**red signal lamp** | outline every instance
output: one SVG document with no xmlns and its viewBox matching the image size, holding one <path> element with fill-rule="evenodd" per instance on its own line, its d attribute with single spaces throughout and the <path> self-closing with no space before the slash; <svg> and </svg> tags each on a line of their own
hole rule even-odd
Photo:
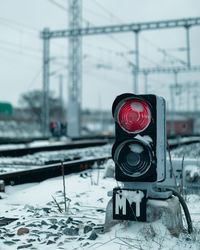
<svg viewBox="0 0 200 250">
<path fill-rule="evenodd" d="M 150 123 L 151 119 L 151 113 L 147 103 L 146 104 L 143 100 L 137 99 L 129 99 L 119 103 L 118 107 L 116 109 L 115 114 L 115 118 L 118 123 L 122 129 L 129 133 L 138 133 L 143 131 L 147 128 Z"/>
</svg>

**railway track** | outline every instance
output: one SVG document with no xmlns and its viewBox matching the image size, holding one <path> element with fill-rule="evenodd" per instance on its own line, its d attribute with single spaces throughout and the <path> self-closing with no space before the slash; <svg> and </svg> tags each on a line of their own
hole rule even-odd
<svg viewBox="0 0 200 250">
<path fill-rule="evenodd" d="M 111 142 L 114 140 L 114 136 L 103 136 L 100 135 L 96 136 L 86 136 L 78 138 L 73 138 L 70 143 L 44 146 L 34 146 L 30 147 L 27 145 L 35 140 L 33 138 L 27 139 L 17 139 L 7 138 L 3 141 L 1 137 L 0 139 L 0 143 L 1 145 L 10 143 L 14 144 L 18 144 L 23 143 L 25 144 L 23 148 L 2 149 L 0 149 L 0 157 L 14 157 L 23 156 L 29 154 L 33 154 L 37 152 L 50 151 L 81 148 L 104 145 L 109 142 Z M 178 137 L 174 136 L 172 137 L 168 137 L 168 142 L 171 149 L 177 148 L 179 146 L 184 145 L 188 145 L 194 143 L 200 142 L 200 136 L 190 136 Z M 36 138 L 36 142 L 38 140 L 44 140 L 44 138 Z"/>
<path fill-rule="evenodd" d="M 37 141 L 44 141 L 48 140 L 52 138 L 59 140 L 59 136 L 58 138 L 52 137 L 46 137 L 42 136 L 44 137 L 38 137 L 20 138 L 2 137 L 0 137 L 0 145 L 13 144 L 28 144 Z M 102 135 L 96 134 L 98 135 L 94 135 L 88 136 L 90 135 L 78 137 L 72 138 L 70 139 L 73 141 L 93 140 L 101 140 L 106 139 L 110 140 L 114 139 L 114 136 L 112 135 Z"/>
<path fill-rule="evenodd" d="M 55 177 L 61 175 L 61 163 L 62 162 L 58 161 L 53 164 L 47 164 L 49 165 L 44 164 L 43 166 L 36 166 L 32 169 L 15 171 L 10 173 L 6 173 L 0 174 L 0 180 L 4 180 L 5 184 L 7 185 L 11 184 L 12 185 L 27 183 L 34 182 L 39 182 L 49 178 Z M 61 145 L 55 145 L 39 147 L 26 148 L 18 149 L 0 150 L 0 156 L 9 156 L 13 157 L 14 156 L 22 156 L 28 154 L 33 154 L 37 152 L 46 151 L 50 151 L 68 149 L 76 149 L 81 148 L 99 146 L 103 146 L 109 142 L 108 138 L 103 140 L 92 140 L 74 141 L 70 143 Z M 64 170 L 65 174 L 68 174 L 82 171 L 90 168 L 96 162 L 99 164 L 111 158 L 111 156 L 107 156 L 105 157 L 95 157 L 88 159 L 76 159 L 65 161 L 63 162 Z M 181 145 L 187 145 L 193 143 L 200 142 L 200 138 L 193 138 L 192 140 L 188 138 L 187 140 L 178 141 L 174 141 L 174 140 L 170 142 L 170 148 L 173 149 Z"/>
<path fill-rule="evenodd" d="M 32 182 L 39 182 L 43 180 L 61 175 L 61 160 L 63 163 L 65 174 L 73 173 L 77 172 L 82 171 L 91 167 L 95 162 L 99 163 L 108 159 L 108 153 L 106 157 L 97 157 L 95 153 L 91 153 L 94 151 L 98 151 L 98 156 L 101 150 L 96 149 L 96 147 L 105 145 L 110 141 L 106 139 L 96 140 L 92 140 L 74 141 L 66 144 L 35 147 L 25 148 L 18 148 L 12 149 L 0 150 L 0 156 L 3 157 L 1 166 L 4 168 L 1 169 L 0 180 L 4 180 L 5 184 L 7 185 L 11 184 L 12 185 L 27 183 Z M 40 154 L 38 162 L 38 155 L 34 156 L 35 155 L 26 157 L 26 155 L 31 155 L 38 152 L 44 152 L 43 155 L 47 155 L 47 161 L 43 161 Z M 73 149 L 81 149 L 77 153 Z M 83 158 L 84 152 L 90 152 L 86 154 Z M 60 150 L 68 150 L 63 152 Z M 90 157 L 84 161 L 83 159 Z M 55 152 L 49 153 L 54 150 Z M 58 151 L 58 154 L 55 153 Z M 36 158 L 36 161 L 33 159 Z"/>
<path fill-rule="evenodd" d="M 186 137 L 184 138 L 169 139 L 168 142 L 168 143 L 170 147 L 170 149 L 174 149 L 180 146 L 193 144 L 194 143 L 199 143 L 200 141 L 200 137 Z"/>
<path fill-rule="evenodd" d="M 9 144 L 15 144 L 30 143 L 36 141 L 43 140 L 47 140 L 50 138 L 48 137 L 38 137 L 22 138 L 18 138 L 4 137 L 0 137 L 0 145 Z"/>
<path fill-rule="evenodd" d="M 61 150 L 74 149 L 90 147 L 98 146 L 102 146 L 108 143 L 110 141 L 107 139 L 102 139 L 96 140 L 92 139 L 94 140 L 73 141 L 69 143 L 62 144 L 56 145 L 52 145 L 36 147 L 26 147 L 22 148 L 6 149 L 0 149 L 0 157 L 17 157 L 26 155 L 31 154 L 33 154 L 37 152 L 52 151 Z"/>
<path fill-rule="evenodd" d="M 26 170 L 13 172 L 11 173 L 0 174 L 0 180 L 4 180 L 5 184 L 8 185 L 14 185 L 28 183 L 35 182 L 39 182 L 49 178 L 56 177 L 61 175 L 61 163 L 55 163 L 57 164 L 52 164 L 47 166 L 37 167 L 33 169 Z M 64 171 L 65 175 L 72 173 L 80 172 L 87 169 L 91 168 L 91 166 L 96 162 L 98 166 L 112 157 L 95 157 L 93 158 L 87 159 L 75 160 L 64 162 L 62 163 L 64 167 Z"/>
</svg>

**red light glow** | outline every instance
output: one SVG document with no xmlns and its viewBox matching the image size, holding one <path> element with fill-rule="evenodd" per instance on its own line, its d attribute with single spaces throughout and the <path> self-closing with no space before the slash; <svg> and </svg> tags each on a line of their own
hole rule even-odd
<svg viewBox="0 0 200 250">
<path fill-rule="evenodd" d="M 130 133 L 136 133 L 141 132 L 147 128 L 150 122 L 151 118 L 151 114 L 148 106 L 144 101 L 137 99 L 130 99 L 132 100 L 128 100 L 119 108 L 118 113 L 117 119 L 120 126 L 126 131 Z"/>
</svg>

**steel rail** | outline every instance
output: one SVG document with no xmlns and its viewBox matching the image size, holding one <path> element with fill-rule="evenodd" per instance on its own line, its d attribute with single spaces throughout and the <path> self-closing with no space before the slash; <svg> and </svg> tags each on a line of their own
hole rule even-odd
<svg viewBox="0 0 200 250">
<path fill-rule="evenodd" d="M 0 137 L 0 143 L 1 145 L 8 144 L 17 144 L 30 143 L 36 141 L 43 140 L 47 140 L 50 138 L 48 137 L 36 137 L 24 138 L 20 138 L 4 137 Z"/>
<path fill-rule="evenodd" d="M 66 144 L 58 145 L 42 146 L 38 147 L 22 148 L 8 149 L 4 150 L 0 150 L 0 157 L 14 157 L 23 156 L 29 154 L 33 154 L 37 152 L 51 151 L 60 150 L 76 149 L 81 148 L 98 146 L 102 146 L 108 143 L 108 140 L 106 139 L 102 139 L 104 140 L 92 140 L 78 141 L 74 141 L 70 143 Z"/>
<path fill-rule="evenodd" d="M 188 141 L 181 141 L 183 142 L 179 141 L 175 142 L 171 142 L 169 143 L 170 149 L 174 149 L 180 146 L 193 144 L 194 143 L 200 143 L 200 138 L 198 139 L 196 139 Z"/>
<path fill-rule="evenodd" d="M 56 163 L 58 164 L 53 164 L 46 166 L 29 170 L 19 171 L 10 173 L 0 174 L 0 180 L 4 180 L 6 186 L 7 185 L 15 185 L 34 182 L 39 182 L 45 180 L 49 178 L 60 176 L 62 175 L 61 167 L 61 163 Z M 101 163 L 106 161 L 112 157 L 100 157 L 98 158 L 94 158 L 79 160 L 75 160 L 68 162 L 63 162 L 64 170 L 64 174 L 66 175 L 72 173 L 81 172 L 81 171 L 89 169 L 95 162 L 99 166 Z"/>
</svg>

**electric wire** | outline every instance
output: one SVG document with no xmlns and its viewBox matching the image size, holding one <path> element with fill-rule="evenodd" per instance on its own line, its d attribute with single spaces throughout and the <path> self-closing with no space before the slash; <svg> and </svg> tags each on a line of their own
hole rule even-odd
<svg viewBox="0 0 200 250">
<path fill-rule="evenodd" d="M 27 90 L 31 89 L 29 88 L 32 87 L 33 87 L 33 85 L 42 73 L 42 69 L 40 68 L 34 76 L 33 78 L 28 85 Z"/>
<path fill-rule="evenodd" d="M 154 43 L 147 39 L 142 35 L 140 35 L 140 37 L 151 45 L 155 47 L 159 52 L 161 52 L 175 61 L 176 61 L 184 65 L 188 64 L 187 63 L 179 58 L 171 55 L 165 50 L 167 49 L 162 49 L 157 45 L 154 44 Z M 123 22 L 123 20 L 117 16 L 115 15 L 110 11 L 103 6 L 98 2 L 96 1 L 98 0 L 93 0 L 99 7 L 112 16 L 117 20 L 121 22 Z M 140 56 L 149 61 L 149 62 L 153 62 L 155 65 L 155 62 L 154 62 L 147 57 L 143 55 L 142 56 L 140 52 L 139 55 Z"/>
<path fill-rule="evenodd" d="M 95 3 L 102 9 L 110 15 L 112 16 L 117 20 L 121 22 L 125 22 L 122 19 L 115 15 L 110 11 L 108 10 L 98 2 L 95 0 L 93 0 L 94 2 Z M 154 65 L 158 66 L 159 64 L 151 59 L 150 59 L 146 56 L 139 52 L 139 57 L 140 57 L 149 62 L 154 64 Z M 114 38 L 114 40 L 125 48 L 129 50 L 130 52 L 130 48 L 126 45 L 117 39 L 115 38 L 111 35 L 110 36 L 113 40 Z M 130 62 L 131 61 L 126 59 L 126 60 L 129 64 Z M 125 57 L 124 58 L 125 60 Z"/>
<path fill-rule="evenodd" d="M 114 37 L 114 36 L 110 34 L 106 35 L 112 40 L 119 44 L 120 45 L 124 48 L 125 48 L 129 50 L 130 50 L 130 47 L 128 46 L 120 40 Z M 98 6 L 106 12 L 108 13 L 117 19 L 121 22 L 123 22 L 123 20 L 113 14 L 104 7 L 99 3 L 96 1 L 94 1 Z M 55 5 L 66 12 L 69 12 L 69 9 L 60 4 L 59 4 L 54 0 L 47 0 L 51 3 Z M 140 53 L 139 52 L 139 56 L 145 60 L 149 62 L 154 64 L 154 65 L 158 66 L 158 63 L 157 63 L 151 59 L 150 59 L 144 55 Z M 88 20 L 84 18 L 82 19 L 89 25 L 91 25 L 96 26 Z M 130 59 L 129 62 L 130 64 Z"/>
<path fill-rule="evenodd" d="M 9 27 L 10 28 L 15 30 L 17 29 L 12 27 L 12 26 L 13 25 L 18 26 L 24 28 L 28 30 L 28 32 L 33 32 L 33 31 L 38 33 L 39 31 L 37 28 L 32 26 L 23 24 L 24 23 L 17 22 L 13 20 L 6 18 L 0 17 L 0 21 L 7 22 L 3 24 L 6 25 Z M 182 60 L 169 54 L 166 50 L 162 49 L 158 46 L 153 43 L 149 40 L 141 36 L 143 39 L 151 45 L 157 48 L 157 50 L 161 52 L 175 60 L 177 60 L 181 63 L 185 65 L 187 63 Z M 96 1 L 94 1 L 95 4 L 99 6 L 102 10 L 112 16 L 117 20 L 121 22 L 123 22 L 123 20 L 115 15 L 110 11 L 106 9 L 106 8 Z M 69 10 L 65 7 L 54 0 L 47 0 L 51 3 L 55 5 L 61 9 L 68 12 Z M 152 63 L 156 64 L 156 63 L 140 53 L 140 56 L 146 60 Z M 124 47 L 125 44 L 115 38 L 112 37 L 116 42 L 121 44 Z M 90 23 L 89 21 L 85 19 L 86 23 Z M 21 28 L 17 30 L 20 32 L 22 32 Z M 2 23 L 0 22 L 0 23 L 1 25 Z M 11 25 L 8 24 L 13 24 Z M 59 44 L 58 46 L 60 46 Z M 23 32 L 24 34 L 24 31 Z"/>
<path fill-rule="evenodd" d="M 47 0 L 52 4 L 53 4 L 62 10 L 69 13 L 71 11 L 69 9 L 62 5 L 58 3 L 56 2 L 58 1 L 52 0 Z M 88 25 L 90 23 L 87 19 L 83 18 L 81 19 Z"/>
<path fill-rule="evenodd" d="M 11 46 L 20 47 L 18 48 L 24 50 L 33 51 L 35 53 L 40 53 L 41 55 L 42 51 L 41 49 L 37 49 L 27 46 L 23 46 L 20 44 L 15 43 L 8 41 L 4 40 L 0 40 L 1 45 L 2 44 L 5 44 L 7 46 Z"/>
<path fill-rule="evenodd" d="M 113 17 L 120 22 L 123 22 L 123 20 L 117 16 L 115 15 L 109 10 L 102 5 L 96 0 L 93 0 L 94 3 L 100 7 L 103 11 L 107 13 L 111 16 Z"/>
<path fill-rule="evenodd" d="M 124 48 L 128 49 L 129 51 L 130 49 L 130 47 L 129 47 L 124 43 L 119 40 L 112 35 L 110 34 L 107 35 L 111 38 L 109 39 L 111 39 L 120 45 Z M 69 9 L 59 4 L 53 0 L 48 0 L 50 3 L 54 4 L 61 9 L 67 12 L 69 12 Z M 158 65 L 157 63 L 152 60 L 148 58 L 144 55 L 140 53 L 139 52 L 139 56 L 140 56 L 147 61 L 156 65 Z M 83 20 L 86 22 L 88 23 L 86 24 L 90 24 L 95 25 L 89 21 L 88 20 L 84 18 Z M 107 9 L 103 8 L 103 6 L 96 1 L 93 1 L 96 3 L 104 9 L 104 11 Z M 108 11 L 110 14 L 114 16 L 111 12 Z M 122 20 L 118 18 L 121 22 Z M 116 16 L 115 18 L 117 18 Z"/>
<path fill-rule="evenodd" d="M 2 52 L 11 53 L 17 54 L 21 56 L 25 56 L 30 58 L 29 59 L 37 60 L 36 59 L 38 60 L 36 61 L 41 60 L 42 57 L 38 56 L 40 55 L 36 56 L 38 55 L 29 54 L 26 52 L 18 50 L 14 50 L 13 48 L 8 48 L 4 46 L 0 45 L 0 49 Z"/>
<path fill-rule="evenodd" d="M 110 34 L 108 34 L 108 37 L 113 40 L 119 44 L 123 47 L 130 50 L 130 49 L 127 45 L 115 38 Z M 63 6 L 59 4 L 59 8 L 65 11 L 65 12 L 69 12 L 69 9 L 64 7 L 65 6 Z M 87 20 L 88 19 L 83 18 L 83 19 L 87 24 L 95 26 L 94 24 Z M 55 4 L 55 1 L 53 0 L 48 0 L 50 3 Z"/>
<path fill-rule="evenodd" d="M 22 22 L 17 22 L 11 19 L 0 17 L 0 25 L 5 26 L 19 33 L 20 34 L 27 35 L 25 36 L 30 36 L 38 40 L 39 38 L 39 36 L 40 30 L 35 27 L 21 23 Z M 52 43 L 58 47 L 65 47 L 63 46 L 62 46 L 58 43 L 56 41 L 52 41 Z"/>
<path fill-rule="evenodd" d="M 68 8 L 67 8 L 64 6 L 60 4 L 56 1 L 52 0 L 47 0 L 52 4 L 53 4 L 59 8 L 63 10 L 68 12 L 69 11 Z"/>
<path fill-rule="evenodd" d="M 153 47 L 157 49 L 158 52 L 162 52 L 163 54 L 163 55 L 167 56 L 172 59 L 174 60 L 172 61 L 176 61 L 184 65 L 186 65 L 186 62 L 177 57 L 173 56 L 168 52 L 167 53 L 166 49 L 163 49 L 161 48 L 157 45 L 148 39 L 146 38 L 142 35 L 140 35 L 141 38 L 148 43 Z"/>
<path fill-rule="evenodd" d="M 2 17 L 0 17 L 0 22 L 4 22 L 12 24 L 16 26 L 22 27 L 28 30 L 29 31 L 31 30 L 35 32 L 35 31 L 39 31 L 38 30 L 37 28 L 23 23 L 10 19 Z"/>
</svg>

